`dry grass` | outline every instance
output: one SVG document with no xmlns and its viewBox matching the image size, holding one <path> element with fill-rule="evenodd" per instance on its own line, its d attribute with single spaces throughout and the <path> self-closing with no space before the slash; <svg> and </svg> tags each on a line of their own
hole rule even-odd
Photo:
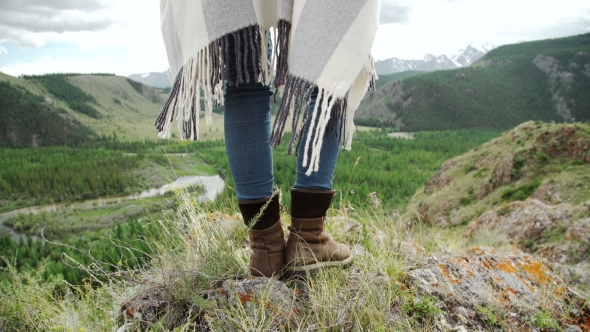
<svg viewBox="0 0 590 332">
<path fill-rule="evenodd" d="M 238 216 L 225 214 L 218 211 L 236 211 L 235 202 L 220 202 L 200 206 L 187 191 L 178 191 L 178 207 L 163 220 L 152 220 L 158 231 L 148 235 L 154 253 L 150 266 L 141 271 L 123 272 L 111 276 L 96 289 L 86 285 L 77 287 L 67 286 L 60 279 L 48 283 L 39 276 L 17 273 L 12 270 L 12 283 L 2 284 L 3 303 L 19 297 L 19 302 L 8 308 L 4 308 L 1 316 L 7 330 L 13 330 L 17 321 L 31 331 L 61 330 L 66 331 L 105 331 L 118 329 L 121 306 L 144 296 L 150 290 L 159 289 L 186 310 L 182 315 L 174 315 L 175 322 L 170 322 L 170 315 L 158 316 L 161 322 L 151 326 L 152 330 L 169 330 L 175 325 L 176 331 L 203 330 L 277 331 L 284 330 L 319 331 L 362 331 L 427 330 L 426 326 L 415 321 L 402 309 L 403 305 L 413 300 L 412 293 L 400 282 L 408 269 L 418 264 L 421 258 L 411 253 L 413 231 L 403 227 L 400 218 L 375 207 L 355 208 L 343 201 L 333 204 L 342 208 L 331 210 L 327 228 L 336 239 L 350 244 L 356 256 L 353 266 L 347 269 L 327 269 L 305 282 L 286 281 L 287 287 L 303 289 L 303 295 L 294 299 L 288 308 L 297 308 L 297 316 L 287 317 L 284 311 L 270 311 L 261 303 L 269 303 L 271 294 L 263 294 L 247 306 L 208 301 L 201 296 L 207 291 L 214 290 L 224 280 L 239 280 L 248 277 L 248 264 L 247 229 Z M 101 272 L 94 266 L 80 266 L 98 277 Z M 283 215 L 284 225 L 288 224 L 289 215 Z"/>
</svg>

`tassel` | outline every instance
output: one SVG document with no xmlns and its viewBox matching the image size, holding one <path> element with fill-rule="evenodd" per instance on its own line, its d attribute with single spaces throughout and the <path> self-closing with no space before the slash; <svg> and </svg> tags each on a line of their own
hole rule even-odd
<svg viewBox="0 0 590 332">
<path fill-rule="evenodd" d="M 288 73 L 288 58 L 290 42 L 291 23 L 285 20 L 279 20 L 277 27 L 277 34 L 275 50 L 277 56 L 276 73 L 274 83 L 275 88 L 286 84 Z"/>
<path fill-rule="evenodd" d="M 223 88 L 224 81 L 230 86 L 236 86 L 254 81 L 269 84 L 272 76 L 270 62 L 266 57 L 267 43 L 261 43 L 262 35 L 267 36 L 270 32 L 266 29 L 262 30 L 258 25 L 252 25 L 230 34 L 227 34 L 212 42 L 187 61 L 177 74 L 172 89 L 160 113 L 155 122 L 155 126 L 161 138 L 170 138 L 171 123 L 176 117 L 181 138 L 195 140 L 199 138 L 198 128 L 200 119 L 201 105 L 200 99 L 202 90 L 204 102 L 205 120 L 208 125 L 212 122 L 213 100 L 216 106 L 224 105 Z M 228 64 L 230 52 L 236 52 L 235 64 L 237 69 L 237 77 L 233 80 L 229 78 Z M 250 62 L 254 65 L 255 73 L 253 78 L 246 69 Z M 230 50 L 229 38 L 233 38 L 235 49 Z"/>
</svg>

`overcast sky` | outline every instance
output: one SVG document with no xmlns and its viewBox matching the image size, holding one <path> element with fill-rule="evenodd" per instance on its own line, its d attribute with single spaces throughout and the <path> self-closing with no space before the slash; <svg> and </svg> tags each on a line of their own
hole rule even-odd
<svg viewBox="0 0 590 332">
<path fill-rule="evenodd" d="M 137 73 L 165 71 L 168 66 L 159 28 L 159 3 L 155 0 L 0 0 L 0 71 L 15 76 L 23 74 L 39 74 L 57 72 L 105 72 L 126 76 Z M 382 0 L 380 25 L 373 51 L 375 58 L 379 60 L 395 57 L 405 59 L 421 58 L 426 54 L 453 54 L 470 44 L 477 47 L 483 44 L 501 45 L 525 41 L 574 35 L 590 31 L 590 1 L 586 0 L 406 0 Z"/>
</svg>

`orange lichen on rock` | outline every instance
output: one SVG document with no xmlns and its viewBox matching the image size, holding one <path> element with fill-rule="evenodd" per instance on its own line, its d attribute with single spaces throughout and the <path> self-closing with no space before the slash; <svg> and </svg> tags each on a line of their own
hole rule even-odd
<svg viewBox="0 0 590 332">
<path fill-rule="evenodd" d="M 462 280 L 461 278 L 455 278 L 449 274 L 449 273 L 445 265 L 443 264 L 439 264 L 438 266 L 441 271 L 442 275 L 452 283 L 455 284 L 459 284 L 463 281 Z"/>
<path fill-rule="evenodd" d="M 246 293 L 238 292 L 238 295 L 241 303 L 244 305 L 249 302 L 252 302 L 252 294 L 249 292 Z"/>
<path fill-rule="evenodd" d="M 585 331 L 590 331 L 590 308 L 583 299 L 540 262 L 527 255 L 500 256 L 489 254 L 464 257 L 456 257 L 438 261 L 432 261 L 421 268 L 408 272 L 408 286 L 415 287 L 418 295 L 427 294 L 436 296 L 446 304 L 460 309 L 456 310 L 450 309 L 445 310 L 446 321 L 464 325 L 464 329 L 471 331 L 488 330 L 488 322 L 477 320 L 481 316 L 476 307 L 489 304 L 502 310 L 513 312 L 517 307 L 524 306 L 553 313 L 560 327 L 573 324 Z M 535 330 L 530 327 L 530 313 L 523 312 L 522 315 L 512 315 L 505 317 L 505 327 L 510 331 L 520 331 Z M 563 316 L 564 312 L 575 312 L 575 316 L 571 316 L 565 321 Z M 457 312 L 461 312 L 461 317 L 470 317 L 474 320 L 457 319 Z"/>
<path fill-rule="evenodd" d="M 488 270 L 492 270 L 495 268 L 485 259 L 483 259 L 482 262 L 483 267 L 487 268 Z"/>
<path fill-rule="evenodd" d="M 511 261 L 507 260 L 503 260 L 503 262 L 499 262 L 497 265 L 497 268 L 507 273 L 513 274 L 517 272 L 517 270 L 514 266 Z"/>
<path fill-rule="evenodd" d="M 526 262 L 521 263 L 522 268 L 530 275 L 534 275 L 537 279 L 538 282 L 542 284 L 546 284 L 552 280 L 547 274 L 547 268 L 537 261 L 532 261 L 528 258 Z"/>
</svg>

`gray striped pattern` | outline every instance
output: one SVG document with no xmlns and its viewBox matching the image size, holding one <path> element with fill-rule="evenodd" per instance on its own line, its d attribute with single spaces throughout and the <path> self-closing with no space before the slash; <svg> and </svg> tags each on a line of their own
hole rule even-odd
<svg viewBox="0 0 590 332">
<path fill-rule="evenodd" d="M 251 0 L 202 0 L 202 5 L 209 37 L 209 40 L 213 41 L 228 33 L 237 31 L 245 27 L 258 24 L 254 6 Z"/>
<path fill-rule="evenodd" d="M 308 0 L 305 5 L 293 36 L 289 61 L 289 72 L 293 73 L 300 77 L 312 82 L 316 82 L 335 50 L 365 4 L 367 0 Z"/>
<path fill-rule="evenodd" d="M 282 19 L 290 22 L 292 18 L 293 12 L 293 0 L 278 0 L 278 20 Z"/>
<path fill-rule="evenodd" d="M 171 1 L 167 1 L 165 9 L 163 13 L 162 24 L 161 28 L 169 62 L 171 66 L 170 70 L 174 78 L 182 68 L 183 62 L 183 54 L 181 45 L 177 33 L 174 15 Z"/>
</svg>

